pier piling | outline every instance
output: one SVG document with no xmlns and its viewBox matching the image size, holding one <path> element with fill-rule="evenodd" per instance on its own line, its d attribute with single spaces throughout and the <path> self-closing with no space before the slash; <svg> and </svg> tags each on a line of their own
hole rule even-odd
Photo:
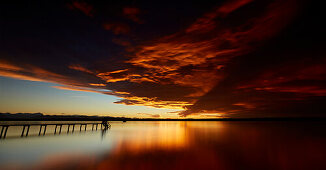
<svg viewBox="0 0 326 170">
<path fill-rule="evenodd" d="M 4 130 L 4 126 L 2 126 L 0 137 L 1 139 L 2 137 L 2 135 Z"/>
<path fill-rule="evenodd" d="M 29 132 L 30 126 L 29 124 L 27 130 L 25 137 L 26 136 L 27 137 Z"/>
<path fill-rule="evenodd" d="M 0 139 L 3 138 L 3 139 L 7 137 L 6 136 L 9 125 L 3 125 L 1 130 Z"/>
<path fill-rule="evenodd" d="M 23 126 L 23 131 L 22 129 L 21 137 L 25 136 L 24 135 L 25 127 L 27 126 Z"/>
<path fill-rule="evenodd" d="M 42 128 L 42 125 L 40 125 L 39 136 L 40 136 Z"/>
<path fill-rule="evenodd" d="M 68 126 L 67 133 L 69 133 L 70 125 L 70 123 Z"/>
<path fill-rule="evenodd" d="M 46 131 L 47 125 L 44 125 L 44 129 L 43 136 L 45 135 Z"/>
<path fill-rule="evenodd" d="M 9 126 L 6 126 L 6 127 L 3 138 L 6 138 L 7 131 Z"/>
</svg>

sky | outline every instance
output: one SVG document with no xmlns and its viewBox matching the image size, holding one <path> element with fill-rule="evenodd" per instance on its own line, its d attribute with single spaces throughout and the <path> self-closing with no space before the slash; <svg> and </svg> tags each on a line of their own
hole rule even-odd
<svg viewBox="0 0 326 170">
<path fill-rule="evenodd" d="M 322 5 L 307 0 L 230 0 L 208 1 L 136 1 L 132 0 L 118 1 L 48 1 L 8 2 L 0 6 L 0 77 L 1 97 L 0 112 L 40 112 L 48 114 L 72 114 L 138 117 L 192 117 L 196 118 L 233 117 L 296 117 L 325 116 L 326 92 L 326 61 L 324 45 L 325 34 L 322 22 L 324 17 Z"/>
</svg>

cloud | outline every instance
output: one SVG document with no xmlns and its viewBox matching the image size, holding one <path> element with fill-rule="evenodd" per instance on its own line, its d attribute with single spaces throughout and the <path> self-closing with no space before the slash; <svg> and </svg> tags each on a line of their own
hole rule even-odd
<svg viewBox="0 0 326 170">
<path fill-rule="evenodd" d="M 114 95 L 121 98 L 117 104 L 146 106 L 160 108 L 181 109 L 180 116 L 196 115 L 226 117 L 244 117 L 266 116 L 279 115 L 286 111 L 290 115 L 300 107 L 302 115 L 311 107 L 323 104 L 325 93 L 325 66 L 324 53 L 321 49 L 321 41 L 311 41 L 321 35 L 321 26 L 313 18 L 321 16 L 310 12 L 318 12 L 318 10 L 309 10 L 304 13 L 303 5 L 294 0 L 257 1 L 253 0 L 230 0 L 207 4 L 203 3 L 203 8 L 196 8 L 190 4 L 181 11 L 175 11 L 167 15 L 161 15 L 164 3 L 149 9 L 137 3 L 131 4 L 126 1 L 119 3 L 113 2 L 73 3 L 73 7 L 92 17 L 87 20 L 73 16 L 61 17 L 63 23 L 57 24 L 59 21 L 52 19 L 47 27 L 38 24 L 39 18 L 32 18 L 26 32 L 18 31 L 8 23 L 5 30 L 15 30 L 17 31 L 4 33 L 5 47 L 0 55 L 4 58 L 0 63 L 0 75 L 26 80 L 55 82 L 60 84 L 59 89 L 98 92 L 109 95 Z M 180 24 L 168 24 L 181 19 Z M 179 2 L 173 4 L 181 6 Z M 57 28 L 59 24 L 65 26 Z M 299 17 L 306 15 L 310 17 Z"/>
<path fill-rule="evenodd" d="M 105 84 L 101 84 L 91 83 L 88 85 L 101 87 L 107 86 Z"/>
<path fill-rule="evenodd" d="M 130 32 L 130 28 L 129 25 L 126 24 L 121 22 L 114 22 L 110 23 L 105 23 L 104 22 L 103 27 L 105 30 L 109 30 L 111 31 L 115 34 L 117 35 L 122 34 L 127 34 Z"/>
<path fill-rule="evenodd" d="M 59 74 L 51 72 L 41 68 L 34 66 L 30 65 L 20 66 L 12 64 L 3 60 L 4 61 L 0 61 L 0 75 L 2 76 L 14 78 L 24 80 L 34 81 L 55 82 L 65 82 L 68 84 L 78 84 L 78 82 L 74 82 L 73 80 L 69 80 L 69 78 Z"/>
<path fill-rule="evenodd" d="M 129 19 L 135 22 L 140 24 L 144 22 L 139 18 L 139 14 L 141 13 L 140 9 L 135 7 L 124 7 L 123 10 L 123 15 L 124 15 Z"/>
<path fill-rule="evenodd" d="M 99 93 L 103 93 L 103 91 L 98 90 L 90 88 L 81 87 L 71 86 L 51 86 L 54 88 L 64 90 L 77 91 L 88 92 Z"/>
<path fill-rule="evenodd" d="M 93 73 L 93 72 L 86 68 L 78 64 L 72 64 L 74 65 L 69 65 L 69 68 L 75 70 L 84 72 L 89 73 Z"/>
</svg>

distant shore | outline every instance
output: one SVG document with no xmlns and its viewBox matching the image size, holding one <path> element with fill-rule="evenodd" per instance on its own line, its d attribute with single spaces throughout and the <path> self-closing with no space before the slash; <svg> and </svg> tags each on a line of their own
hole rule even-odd
<svg viewBox="0 0 326 170">
<path fill-rule="evenodd" d="M 45 115 L 41 113 L 18 113 L 14 114 L 8 113 L 0 113 L 0 121 L 101 121 L 105 120 L 110 121 L 326 121 L 326 117 L 276 117 L 270 118 L 272 117 L 266 118 L 214 118 L 200 119 L 186 118 L 172 119 L 166 118 L 168 119 L 162 118 L 132 118 L 120 117 L 100 116 L 96 116 L 74 115 Z"/>
</svg>

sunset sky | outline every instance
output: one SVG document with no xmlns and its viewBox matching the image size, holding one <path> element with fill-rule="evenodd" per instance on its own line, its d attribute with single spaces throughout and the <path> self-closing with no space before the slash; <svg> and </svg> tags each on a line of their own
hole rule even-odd
<svg viewBox="0 0 326 170">
<path fill-rule="evenodd" d="M 90 1 L 62 1 L 27 1 L 23 3 L 1 4 L 0 10 L 0 112 L 5 113 L 30 112 L 41 112 L 45 114 L 60 114 L 101 115 L 112 116 L 170 118 L 184 117 L 203 118 L 228 117 L 277 117 L 326 116 L 326 60 L 323 6 L 306 0 L 231 0 L 205 1 L 137 1 L 132 0 L 96 2 Z"/>
</svg>

